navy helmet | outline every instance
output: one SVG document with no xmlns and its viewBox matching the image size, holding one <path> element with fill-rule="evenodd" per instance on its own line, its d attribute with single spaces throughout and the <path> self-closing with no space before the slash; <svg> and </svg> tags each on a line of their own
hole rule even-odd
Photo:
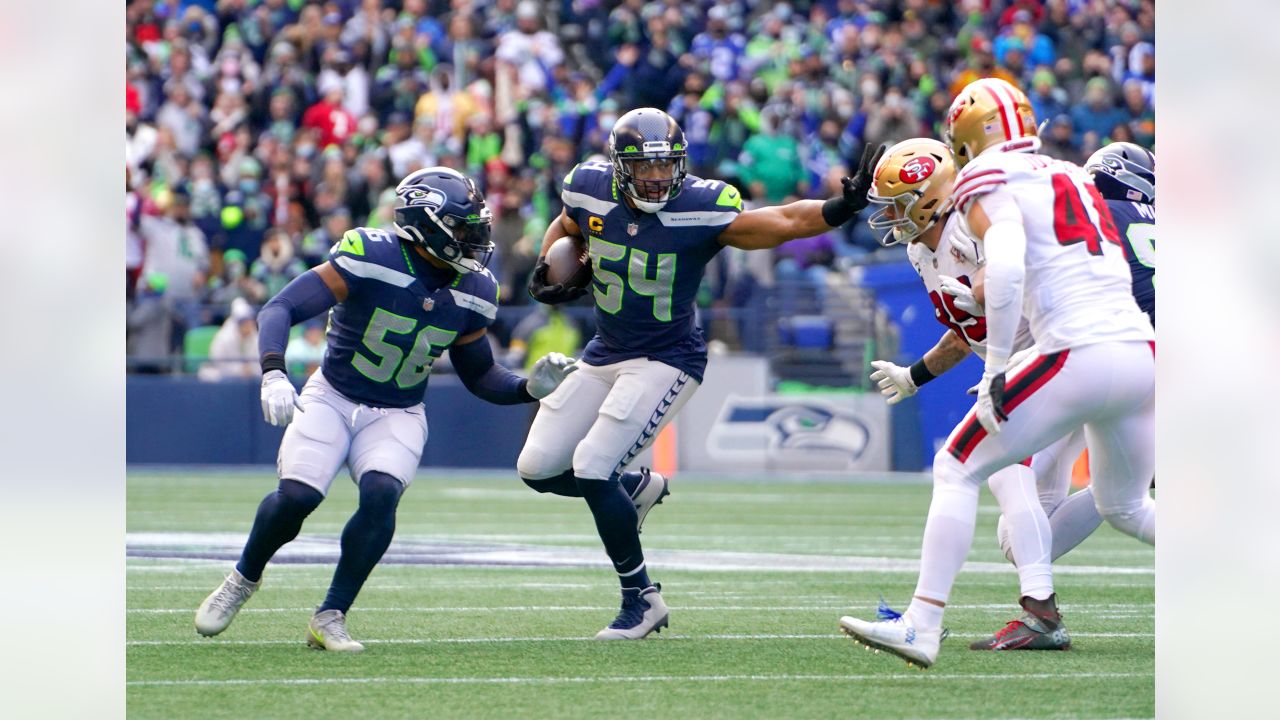
<svg viewBox="0 0 1280 720">
<path fill-rule="evenodd" d="M 479 272 L 485 267 L 494 248 L 490 235 L 492 214 L 475 182 L 458 171 L 445 167 L 433 167 L 412 172 L 397 185 L 394 213 L 394 229 L 401 238 L 424 247 L 426 251 L 462 273 Z"/>
<path fill-rule="evenodd" d="M 1155 205 L 1155 161 L 1154 154 L 1138 145 L 1126 142 L 1114 142 L 1091 154 L 1083 168 L 1092 175 L 1095 184 L 1105 199 L 1140 202 Z"/>
<path fill-rule="evenodd" d="M 613 166 L 615 180 L 619 189 L 641 210 L 652 213 L 661 209 L 666 203 L 679 195 L 687 174 L 687 143 L 682 129 L 670 115 L 656 108 L 639 108 L 622 115 L 615 123 L 607 143 L 607 151 Z"/>
</svg>

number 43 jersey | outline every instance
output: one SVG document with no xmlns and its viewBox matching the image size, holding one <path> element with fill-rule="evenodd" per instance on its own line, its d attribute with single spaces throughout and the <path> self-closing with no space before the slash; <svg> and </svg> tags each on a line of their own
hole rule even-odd
<svg viewBox="0 0 1280 720">
<path fill-rule="evenodd" d="M 403 408 L 421 403 L 433 362 L 457 339 L 492 324 L 496 318 L 498 286 L 491 272 L 461 274 L 433 266 L 399 238 L 382 230 L 358 228 L 348 231 L 331 252 L 330 262 L 348 285 L 348 297 L 330 311 L 327 347 L 320 371 L 339 393 L 368 406 Z"/>
<path fill-rule="evenodd" d="M 1023 311 L 1042 354 L 1100 342 L 1149 341 L 1155 339 L 1151 322 L 1137 305 L 1131 291 L 1132 280 L 1119 233 L 1112 216 L 1091 178 L 1077 165 L 1038 154 L 991 151 L 978 156 L 958 174 L 952 200 L 959 213 L 965 213 L 978 198 L 987 194 L 1003 194 L 1015 201 L 1022 216 L 1026 239 Z"/>
<path fill-rule="evenodd" d="M 687 176 L 680 194 L 656 213 L 646 213 L 629 207 L 617 188 L 610 163 L 590 162 L 577 165 L 564 180 L 562 199 L 567 215 L 578 225 L 587 241 L 594 272 L 593 287 L 597 333 L 584 350 L 583 361 L 598 366 L 644 357 L 676 367 L 701 382 L 706 363 L 706 344 L 695 320 L 695 299 L 707 264 L 722 247 L 716 239 L 743 209 L 739 190 L 723 182 Z"/>
</svg>

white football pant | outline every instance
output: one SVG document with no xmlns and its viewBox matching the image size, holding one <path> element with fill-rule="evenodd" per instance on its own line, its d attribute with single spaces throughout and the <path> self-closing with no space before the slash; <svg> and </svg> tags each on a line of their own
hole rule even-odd
<svg viewBox="0 0 1280 720">
<path fill-rule="evenodd" d="M 700 385 L 687 374 L 667 364 L 645 358 L 637 358 L 602 366 L 579 363 L 580 370 L 572 374 L 550 395 L 544 398 L 517 463 L 518 474 L 527 479 L 537 480 L 555 477 L 572 468 L 577 477 L 589 479 L 608 479 L 623 471 L 637 455 L 651 444 L 664 426 L 670 422 Z"/>
</svg>

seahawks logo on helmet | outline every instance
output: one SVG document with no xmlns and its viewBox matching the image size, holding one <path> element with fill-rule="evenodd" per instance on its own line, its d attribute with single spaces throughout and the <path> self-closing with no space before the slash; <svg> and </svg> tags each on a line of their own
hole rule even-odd
<svg viewBox="0 0 1280 720">
<path fill-rule="evenodd" d="M 1114 142 L 1096 151 L 1085 162 L 1084 169 L 1093 176 L 1094 182 L 1103 197 L 1113 200 L 1138 202 L 1155 205 L 1155 158 L 1153 153 L 1133 143 Z"/>
<path fill-rule="evenodd" d="M 490 234 L 492 216 L 474 180 L 455 170 L 444 167 L 434 167 L 415 172 L 403 179 L 397 187 L 394 214 L 394 230 L 403 240 L 420 245 L 429 253 L 461 273 L 480 272 L 486 266 L 494 247 Z"/>
</svg>

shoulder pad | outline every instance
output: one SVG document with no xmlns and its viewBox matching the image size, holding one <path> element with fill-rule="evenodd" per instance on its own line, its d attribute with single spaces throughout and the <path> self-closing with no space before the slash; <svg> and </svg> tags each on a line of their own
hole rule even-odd
<svg viewBox="0 0 1280 720">
<path fill-rule="evenodd" d="M 407 257 L 398 238 L 385 230 L 361 227 L 348 230 L 330 252 L 332 264 L 346 274 L 361 278 L 372 278 L 405 288 L 414 281 Z"/>
<path fill-rule="evenodd" d="M 622 202 L 613 185 L 612 165 L 601 162 L 585 162 L 577 165 L 563 180 L 561 199 L 567 209 L 582 208 L 597 215 L 605 215 L 616 207 Z"/>
</svg>

